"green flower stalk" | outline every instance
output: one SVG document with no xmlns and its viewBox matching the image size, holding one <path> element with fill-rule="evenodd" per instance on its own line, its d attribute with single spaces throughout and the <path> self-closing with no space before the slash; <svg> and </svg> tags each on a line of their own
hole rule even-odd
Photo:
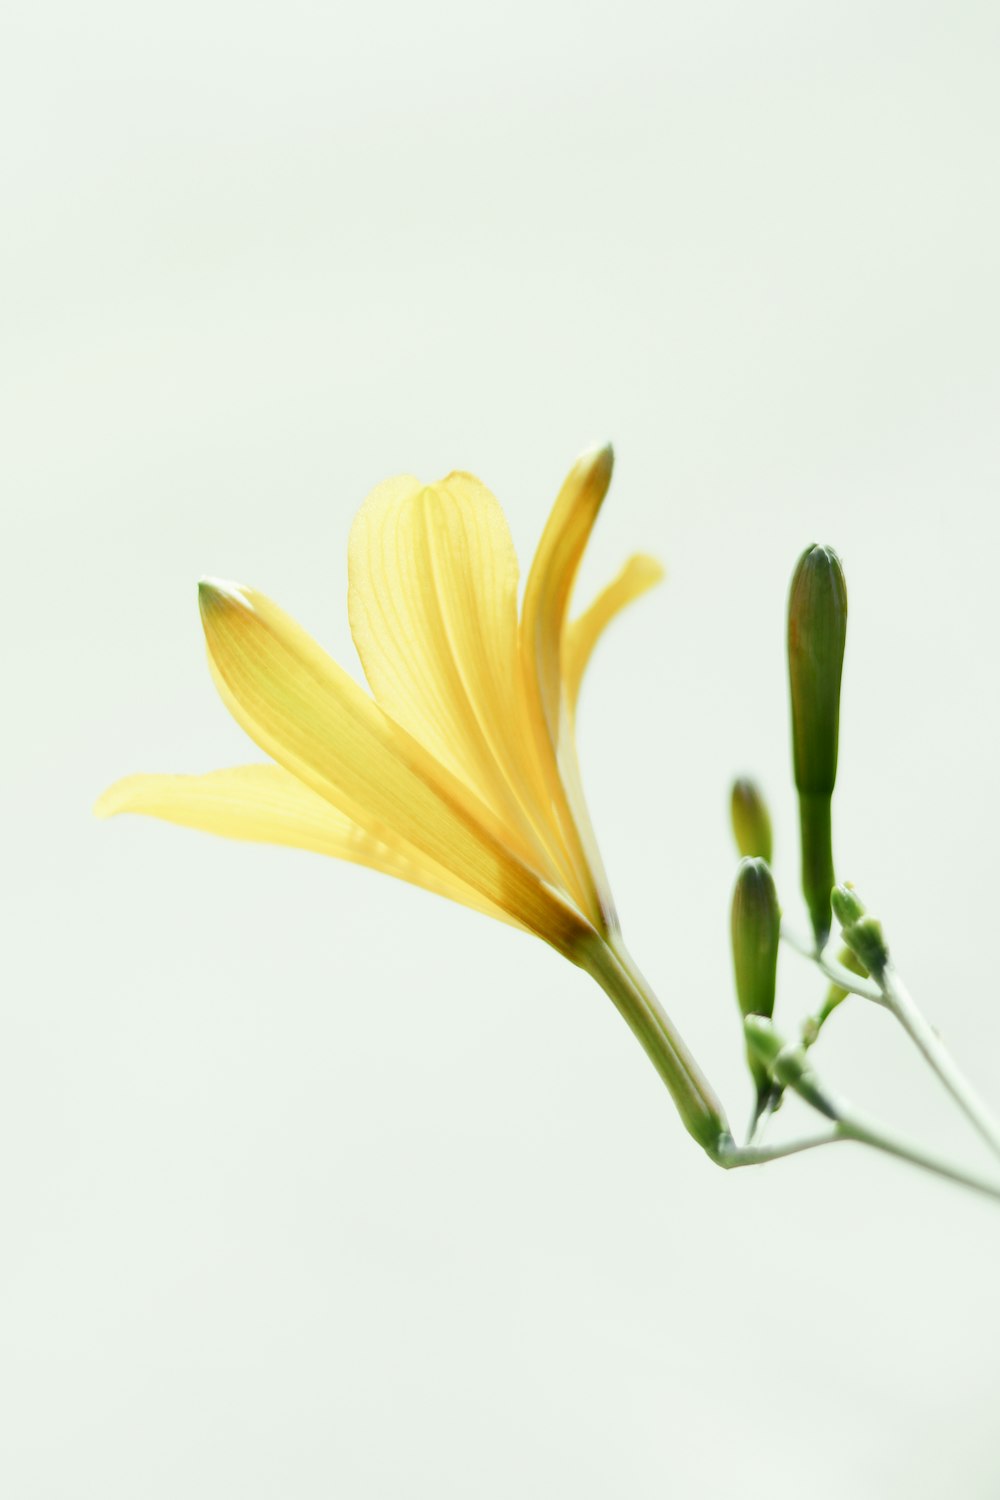
<svg viewBox="0 0 1000 1500">
<path fill-rule="evenodd" d="M 837 770 L 841 682 L 847 627 L 847 592 L 843 570 L 837 553 L 830 547 L 813 545 L 802 554 L 792 579 L 788 613 L 788 652 L 795 782 L 799 798 L 802 863 L 802 888 L 810 914 L 817 949 L 823 948 L 831 929 L 831 892 L 835 882 L 832 846 L 832 800 Z"/>
</svg>

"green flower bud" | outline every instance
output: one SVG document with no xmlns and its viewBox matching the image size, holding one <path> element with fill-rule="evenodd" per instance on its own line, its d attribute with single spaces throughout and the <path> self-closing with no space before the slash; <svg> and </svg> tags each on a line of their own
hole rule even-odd
<svg viewBox="0 0 1000 1500">
<path fill-rule="evenodd" d="M 830 932 L 830 893 L 835 881 L 832 851 L 831 806 L 837 771 L 840 693 L 847 624 L 847 588 L 841 563 L 833 548 L 813 545 L 804 552 L 793 575 L 788 607 L 788 651 L 795 781 L 799 795 L 802 856 L 802 883 L 818 948 L 823 946 Z"/>
<path fill-rule="evenodd" d="M 833 912 L 842 928 L 851 926 L 866 916 L 866 908 L 854 889 L 848 882 L 836 886 L 830 895 Z"/>
<path fill-rule="evenodd" d="M 779 1085 L 793 1091 L 830 1119 L 837 1120 L 839 1116 L 834 1103 L 828 1098 L 809 1064 L 805 1050 L 800 1046 L 786 1044 L 769 1019 L 755 1016 L 745 1017 L 744 1026 L 748 1049 L 766 1069 L 770 1078 Z"/>
<path fill-rule="evenodd" d="M 793 744 L 796 786 L 800 793 L 830 796 L 834 791 L 837 767 L 840 691 L 847 625 L 847 587 L 840 559 L 832 548 L 814 545 L 804 551 L 793 576 L 789 597 L 788 645 L 793 724 Z"/>
<path fill-rule="evenodd" d="M 841 926 L 844 942 L 872 977 L 879 981 L 889 961 L 889 952 L 880 921 L 867 914 L 867 910 L 852 887 L 845 885 L 836 886 L 832 894 L 832 908 Z"/>
<path fill-rule="evenodd" d="M 781 915 L 774 881 L 768 864 L 761 858 L 746 858 L 741 861 L 734 889 L 731 914 L 731 930 L 736 988 L 741 1014 L 773 1015 Z"/>
<path fill-rule="evenodd" d="M 784 1041 L 769 1018 L 762 1018 L 752 1014 L 744 1017 L 744 1028 L 747 1045 L 764 1067 L 770 1076 L 784 1045 Z"/>
<path fill-rule="evenodd" d="M 781 915 L 774 881 L 767 863 L 761 858 L 747 858 L 741 861 L 734 889 L 731 913 L 731 930 L 735 981 L 738 1003 L 743 1016 L 754 1015 L 770 1017 L 774 1009 Z M 772 1091 L 770 1075 L 760 1059 L 748 1048 L 748 1064 L 757 1089 L 757 1107 L 759 1111 Z"/>
<path fill-rule="evenodd" d="M 746 778 L 740 778 L 734 782 L 731 795 L 731 821 L 734 835 L 740 854 L 746 857 L 758 857 L 770 862 L 772 857 L 772 830 L 768 809 L 760 790 L 754 782 Z"/>
</svg>

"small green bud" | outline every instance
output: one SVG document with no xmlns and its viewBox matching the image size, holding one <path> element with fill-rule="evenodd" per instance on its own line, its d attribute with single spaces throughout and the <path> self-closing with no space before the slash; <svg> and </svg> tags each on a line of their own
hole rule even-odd
<svg viewBox="0 0 1000 1500">
<path fill-rule="evenodd" d="M 774 1009 L 781 915 L 774 881 L 767 863 L 762 858 L 745 858 L 740 865 L 734 889 L 731 912 L 731 933 L 735 981 L 738 1003 L 743 1016 L 754 1015 L 770 1017 Z M 757 1091 L 757 1107 L 759 1111 L 772 1091 L 770 1076 L 758 1057 L 748 1048 L 747 1060 Z"/>
<path fill-rule="evenodd" d="M 748 1047 L 759 1060 L 770 1076 L 784 1045 L 783 1039 L 774 1026 L 770 1018 L 760 1017 L 753 1014 L 744 1017 L 744 1031 Z"/>
<path fill-rule="evenodd" d="M 831 895 L 832 910 L 842 928 L 851 926 L 866 915 L 866 908 L 849 882 L 835 887 Z"/>
<path fill-rule="evenodd" d="M 818 948 L 823 946 L 830 932 L 830 892 L 835 880 L 832 850 L 831 805 L 837 771 L 841 680 L 846 639 L 847 613 L 846 583 L 839 557 L 831 547 L 812 545 L 801 556 L 792 579 L 788 610 L 788 652 L 795 782 L 799 794 L 802 855 L 802 883 Z"/>
<path fill-rule="evenodd" d="M 844 942 L 870 975 L 879 981 L 889 961 L 889 952 L 880 921 L 867 914 L 867 910 L 851 886 L 841 885 L 835 888 L 832 894 L 833 911 L 841 925 Z"/>
<path fill-rule="evenodd" d="M 835 1120 L 839 1118 L 836 1106 L 826 1095 L 808 1062 L 806 1051 L 801 1046 L 786 1044 L 769 1019 L 757 1016 L 747 1016 L 744 1022 L 748 1050 L 755 1055 L 776 1083 L 796 1093 L 829 1118 Z"/>
<path fill-rule="evenodd" d="M 734 782 L 731 795 L 731 821 L 734 835 L 740 854 L 746 857 L 758 857 L 770 862 L 772 857 L 772 830 L 768 809 L 760 790 L 754 782 L 747 778 L 740 778 Z"/>
</svg>

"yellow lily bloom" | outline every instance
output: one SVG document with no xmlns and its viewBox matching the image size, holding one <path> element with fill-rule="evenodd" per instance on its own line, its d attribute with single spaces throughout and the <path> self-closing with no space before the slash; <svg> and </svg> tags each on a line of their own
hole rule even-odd
<svg viewBox="0 0 1000 1500">
<path fill-rule="evenodd" d="M 612 450 L 607 446 L 582 455 L 567 476 L 540 540 L 518 613 L 518 564 L 506 519 L 491 491 L 467 472 L 427 485 L 408 475 L 388 480 L 373 491 L 355 518 L 349 545 L 349 618 L 371 693 L 366 693 L 288 615 L 251 588 L 209 581 L 200 584 L 200 606 L 213 678 L 228 709 L 272 762 L 196 775 L 139 775 L 117 782 L 96 803 L 98 816 L 135 811 L 236 839 L 301 847 L 379 869 L 532 932 L 599 979 L 651 1054 L 692 1134 L 716 1157 L 728 1134 L 719 1104 L 621 946 L 615 910 L 583 796 L 575 746 L 574 719 L 580 684 L 594 645 L 613 616 L 663 576 L 655 560 L 637 555 L 577 620 L 568 616 L 573 584 L 612 474 Z"/>
</svg>

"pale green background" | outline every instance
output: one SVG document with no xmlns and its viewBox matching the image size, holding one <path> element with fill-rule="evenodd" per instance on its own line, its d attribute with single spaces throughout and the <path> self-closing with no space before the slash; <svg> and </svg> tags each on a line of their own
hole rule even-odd
<svg viewBox="0 0 1000 1500">
<path fill-rule="evenodd" d="M 248 755 L 205 671 L 193 588 L 201 571 L 249 581 L 278 597 L 354 669 L 345 608 L 345 543 L 355 505 L 388 473 L 473 467 L 502 497 L 524 558 L 575 451 L 610 435 L 620 463 L 585 578 L 594 587 L 636 546 L 663 556 L 671 579 L 602 646 L 582 708 L 582 753 L 595 816 L 633 949 L 740 1122 L 748 1106 L 724 940 L 733 863 L 724 814 L 729 775 L 753 769 L 772 792 L 784 901 L 798 912 L 781 646 L 784 588 L 801 545 L 828 539 L 844 554 L 852 600 L 838 834 L 840 865 L 881 911 L 910 982 L 985 1092 L 1000 1101 L 1000 994 L 993 962 L 998 824 L 997 596 L 1000 18 L 996 3 L 379 4 L 31 4 L 6 10 L 2 60 L 4 384 L 5 990 L 0 1028 L 0 1489 L 14 1500 L 318 1500 L 324 1496 L 728 1500 L 996 1499 L 1000 1215 L 995 1207 L 851 1149 L 726 1177 L 687 1141 L 649 1064 L 598 989 L 540 945 L 404 887 L 305 855 L 225 844 L 139 820 L 99 826 L 88 806 L 109 779 L 132 770 L 204 770 Z M 830 1029 L 823 1065 L 844 1089 L 970 1162 L 983 1160 L 885 1019 L 858 1006 Z M 780 1003 L 790 1022 L 819 992 L 788 955 Z"/>
</svg>

